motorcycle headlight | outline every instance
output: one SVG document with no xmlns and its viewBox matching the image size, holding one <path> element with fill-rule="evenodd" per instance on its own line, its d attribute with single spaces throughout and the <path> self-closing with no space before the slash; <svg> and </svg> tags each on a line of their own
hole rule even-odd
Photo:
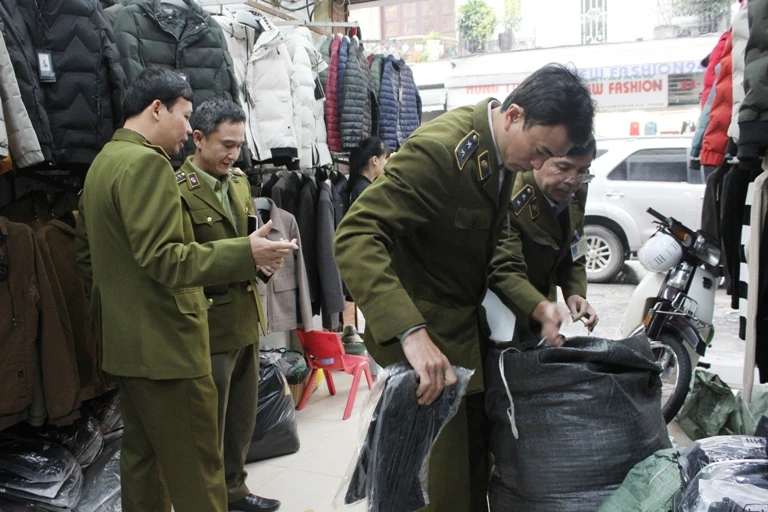
<svg viewBox="0 0 768 512">
<path fill-rule="evenodd" d="M 721 254 L 720 248 L 708 241 L 702 236 L 698 236 L 692 248 L 694 254 L 706 264 L 712 266 L 719 265 Z"/>
</svg>

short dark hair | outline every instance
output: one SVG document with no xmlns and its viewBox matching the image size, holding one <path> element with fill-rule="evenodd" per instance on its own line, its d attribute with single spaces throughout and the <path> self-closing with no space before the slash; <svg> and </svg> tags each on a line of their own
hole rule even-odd
<svg viewBox="0 0 768 512">
<path fill-rule="evenodd" d="M 509 94 L 502 105 L 502 111 L 506 112 L 513 103 L 521 107 L 525 110 L 525 122 L 524 126 L 526 130 L 535 125 L 550 126 L 564 125 L 571 141 L 576 145 L 584 145 L 593 134 L 595 107 L 589 89 L 577 72 L 563 65 L 553 63 L 538 69 Z"/>
<path fill-rule="evenodd" d="M 129 86 L 124 99 L 123 106 L 125 119 L 129 119 L 140 114 L 157 99 L 163 104 L 170 112 L 178 100 L 182 98 L 192 102 L 194 97 L 192 89 L 185 79 L 179 74 L 170 70 L 159 68 L 148 68 L 143 70 Z"/>
<path fill-rule="evenodd" d="M 573 146 L 569 151 L 566 156 L 577 156 L 591 155 L 593 160 L 595 159 L 597 153 L 596 142 L 595 138 L 591 137 L 589 141 L 586 144 Z"/>
<path fill-rule="evenodd" d="M 194 111 L 190 119 L 191 129 L 201 131 L 206 137 L 215 132 L 221 123 L 226 122 L 238 123 L 239 122 L 245 122 L 246 118 L 244 110 L 236 102 L 226 99 L 219 99 L 207 100 L 197 107 Z"/>
</svg>

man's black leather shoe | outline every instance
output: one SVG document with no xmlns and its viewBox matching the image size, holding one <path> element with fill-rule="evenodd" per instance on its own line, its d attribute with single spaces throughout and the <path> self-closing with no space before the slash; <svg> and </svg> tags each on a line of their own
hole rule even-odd
<svg viewBox="0 0 768 512">
<path fill-rule="evenodd" d="M 227 504 L 229 512 L 270 512 L 278 510 L 281 504 L 281 502 L 277 500 L 260 497 L 252 494 L 250 494 L 241 500 Z"/>
</svg>

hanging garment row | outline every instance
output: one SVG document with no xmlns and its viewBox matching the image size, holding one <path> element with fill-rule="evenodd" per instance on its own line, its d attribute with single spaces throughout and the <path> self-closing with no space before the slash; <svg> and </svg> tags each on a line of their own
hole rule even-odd
<svg viewBox="0 0 768 512">
<path fill-rule="evenodd" d="M 330 84 L 319 78 L 330 62 L 315 48 L 309 29 L 297 26 L 287 37 L 262 13 L 246 10 L 213 15 L 191 0 L 101 0 L 101 4 L 88 0 L 71 0 L 67 2 L 41 2 L 33 0 L 0 0 L 0 70 L 5 70 L 0 81 L 4 94 L 2 124 L 7 134 L 0 130 L 0 169 L 40 167 L 85 170 L 123 121 L 122 104 L 128 84 L 147 66 L 174 69 L 185 77 L 193 89 L 193 107 L 212 98 L 225 98 L 241 103 L 248 115 L 246 144 L 237 165 L 247 170 L 256 162 L 268 162 L 303 169 L 332 164 L 326 137 L 326 121 L 331 118 L 343 119 L 345 144 L 341 145 L 341 124 L 330 133 L 338 150 L 351 148 L 386 124 L 398 138 L 404 138 L 417 126 L 421 108 L 415 109 L 417 94 L 409 67 L 392 57 L 388 65 L 379 60 L 391 86 L 373 86 L 377 74 L 356 38 L 333 38 L 346 47 L 343 67 L 351 70 L 334 91 L 333 100 L 325 95 Z M 172 161 L 177 168 L 193 150 L 191 139 Z M 387 123 L 376 115 L 377 96 L 381 96 L 390 119 Z M 409 117 L 397 112 L 398 98 L 408 105 Z M 328 112 L 327 97 L 336 113 Z"/>
<path fill-rule="evenodd" d="M 755 365 L 759 370 L 760 382 L 768 382 L 768 312 L 767 262 L 765 221 L 768 192 L 764 160 L 768 144 L 768 131 L 764 121 L 766 113 L 763 109 L 768 91 L 762 78 L 767 73 L 768 61 L 762 49 L 767 42 L 764 34 L 758 30 L 750 29 L 768 21 L 764 7 L 742 0 L 739 9 L 734 13 L 730 29 L 723 34 L 706 60 L 705 86 L 702 96 L 702 111 L 692 143 L 691 169 L 704 169 L 707 179 L 702 214 L 702 230 L 720 242 L 722 253 L 721 263 L 732 308 L 740 311 L 739 337 L 746 341 L 744 381 L 744 397 L 749 401 L 753 384 Z"/>
</svg>

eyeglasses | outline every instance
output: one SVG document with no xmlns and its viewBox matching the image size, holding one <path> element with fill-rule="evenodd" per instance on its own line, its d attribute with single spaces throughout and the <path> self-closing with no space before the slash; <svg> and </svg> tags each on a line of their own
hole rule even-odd
<svg viewBox="0 0 768 512">
<path fill-rule="evenodd" d="M 586 183 L 590 183 L 594 179 L 595 175 L 587 173 L 583 174 L 575 174 L 570 171 L 562 171 L 552 168 L 552 171 L 557 179 L 561 181 L 565 181 L 571 179 L 581 184 Z"/>
</svg>

